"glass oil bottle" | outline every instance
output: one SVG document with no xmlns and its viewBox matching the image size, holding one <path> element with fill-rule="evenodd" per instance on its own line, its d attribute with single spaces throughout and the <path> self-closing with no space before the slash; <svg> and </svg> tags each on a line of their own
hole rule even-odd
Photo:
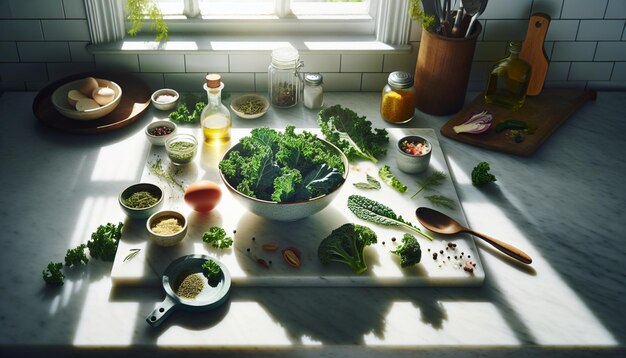
<svg viewBox="0 0 626 358">
<path fill-rule="evenodd" d="M 221 101 L 221 92 L 224 87 L 219 74 L 210 74 L 206 76 L 206 82 L 203 87 L 207 93 L 208 100 L 207 105 L 203 110 L 200 118 L 204 136 L 206 143 L 223 143 L 229 141 L 232 124 L 231 114 L 229 110 Z"/>
<path fill-rule="evenodd" d="M 484 95 L 485 102 L 489 104 L 493 103 L 507 107 L 513 110 L 518 110 L 524 105 L 531 72 L 531 66 L 524 60 L 519 58 L 519 53 L 521 49 L 521 43 L 513 41 L 509 43 L 509 56 L 495 63 L 491 71 L 488 82 L 487 88 Z"/>
</svg>

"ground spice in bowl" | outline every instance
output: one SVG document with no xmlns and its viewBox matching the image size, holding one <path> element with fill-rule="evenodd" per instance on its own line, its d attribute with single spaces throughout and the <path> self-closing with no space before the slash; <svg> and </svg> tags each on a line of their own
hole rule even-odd
<svg viewBox="0 0 626 358">
<path fill-rule="evenodd" d="M 123 200 L 124 205 L 134 209 L 142 209 L 150 207 L 154 205 L 158 202 L 158 198 L 154 196 L 154 195 L 147 191 L 140 191 L 134 193 L 130 196 Z"/>
<path fill-rule="evenodd" d="M 161 235 L 171 235 L 175 234 L 179 232 L 183 229 L 179 222 L 176 218 L 171 217 L 169 218 L 165 218 L 160 220 L 151 228 L 154 233 Z"/>
</svg>

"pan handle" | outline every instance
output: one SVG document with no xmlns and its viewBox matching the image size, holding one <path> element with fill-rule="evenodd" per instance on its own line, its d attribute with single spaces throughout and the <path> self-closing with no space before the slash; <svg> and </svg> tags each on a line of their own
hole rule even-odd
<svg viewBox="0 0 626 358">
<path fill-rule="evenodd" d="M 164 301 L 159 305 L 147 316 L 146 320 L 151 327 L 156 327 L 159 325 L 173 312 L 177 305 L 177 302 L 168 295 L 166 295 Z"/>
</svg>

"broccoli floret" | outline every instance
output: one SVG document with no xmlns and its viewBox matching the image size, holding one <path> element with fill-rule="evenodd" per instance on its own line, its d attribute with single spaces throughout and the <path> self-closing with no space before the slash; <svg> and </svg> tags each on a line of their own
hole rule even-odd
<svg viewBox="0 0 626 358">
<path fill-rule="evenodd" d="M 207 279 L 209 283 L 214 283 L 218 281 L 219 281 L 222 272 L 221 268 L 214 260 L 210 259 L 209 259 L 203 263 L 202 267 L 203 273 Z"/>
<path fill-rule="evenodd" d="M 87 264 L 89 260 L 84 250 L 88 247 L 84 244 L 82 244 L 73 249 L 68 249 L 65 258 L 65 265 L 69 267 L 74 265 Z"/>
<path fill-rule="evenodd" d="M 377 242 L 377 236 L 375 232 L 367 227 L 351 223 L 347 223 L 332 231 L 330 235 L 323 239 L 318 248 L 318 257 L 323 264 L 327 264 L 332 261 L 341 262 L 348 265 L 355 273 L 361 273 L 367 270 L 367 266 L 363 254 L 364 248 Z"/>
<path fill-rule="evenodd" d="M 64 275 L 62 272 L 63 263 L 61 262 L 56 263 L 50 262 L 47 267 L 42 273 L 45 283 L 49 285 L 60 286 L 64 284 Z"/>
<path fill-rule="evenodd" d="M 226 236 L 226 232 L 223 228 L 219 227 L 212 227 L 204 233 L 202 239 L 205 243 L 209 243 L 214 247 L 220 249 L 224 249 L 230 247 L 233 243 L 233 239 Z"/>
<path fill-rule="evenodd" d="M 400 258 L 401 267 L 403 268 L 412 266 L 420 262 L 421 258 L 421 249 L 419 244 L 417 240 L 413 235 L 406 233 L 402 239 L 402 243 L 393 251 L 390 252 L 397 255 L 401 257 Z"/>
<path fill-rule="evenodd" d="M 493 174 L 489 173 L 490 167 L 487 162 L 480 162 L 477 166 L 473 168 L 471 175 L 472 179 L 473 186 L 482 186 L 491 182 L 495 182 L 496 178 Z"/>
</svg>

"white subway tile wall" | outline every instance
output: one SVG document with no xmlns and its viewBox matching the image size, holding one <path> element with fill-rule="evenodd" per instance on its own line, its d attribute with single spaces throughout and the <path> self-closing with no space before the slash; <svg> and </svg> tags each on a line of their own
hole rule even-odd
<svg viewBox="0 0 626 358">
<path fill-rule="evenodd" d="M 267 91 L 267 69 L 270 59 L 270 51 L 164 51 L 114 51 L 91 53 L 86 49 L 90 42 L 87 19 L 83 0 L 1 0 L 0 5 L 0 90 L 37 91 L 50 82 L 70 74 L 95 70 L 114 70 L 131 72 L 144 80 L 151 88 L 170 87 L 183 91 L 200 92 L 206 74 L 212 72 L 221 73 L 228 91 Z M 544 48 L 551 61 L 545 86 L 626 90 L 626 0 L 490 0 L 486 12 L 479 18 L 484 28 L 478 40 L 468 90 L 482 90 L 485 86 L 488 72 L 494 62 L 505 55 L 508 40 L 524 40 L 530 15 L 537 12 L 547 13 L 552 18 Z M 414 72 L 421 34 L 420 24 L 413 22 L 410 34 L 411 51 L 302 51 L 303 71 L 322 72 L 326 91 L 380 91 L 385 84 L 389 73 L 396 70 Z"/>
</svg>

